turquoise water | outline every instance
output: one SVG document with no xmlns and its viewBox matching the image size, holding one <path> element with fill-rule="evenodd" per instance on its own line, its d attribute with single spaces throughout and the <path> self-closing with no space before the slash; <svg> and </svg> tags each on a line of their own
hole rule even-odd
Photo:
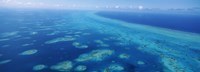
<svg viewBox="0 0 200 72">
<path fill-rule="evenodd" d="M 200 68 L 200 35 L 195 33 L 186 32 L 156 27 L 133 23 L 129 23 L 118 20 L 103 17 L 95 14 L 97 12 L 77 11 L 12 11 L 6 10 L 8 11 L 1 11 L 0 20 L 0 46 L 0 70 L 3 72 L 198 72 Z"/>
</svg>

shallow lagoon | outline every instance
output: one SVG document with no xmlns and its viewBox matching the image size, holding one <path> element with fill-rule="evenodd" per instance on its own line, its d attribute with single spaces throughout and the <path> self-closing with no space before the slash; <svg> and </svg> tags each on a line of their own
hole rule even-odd
<svg viewBox="0 0 200 72">
<path fill-rule="evenodd" d="M 34 11 L 3 11 L 0 19 L 1 24 L 0 49 L 0 61 L 2 61 L 2 64 L 0 64 L 0 70 L 4 72 L 58 72 L 62 71 L 75 72 L 79 71 L 86 72 L 177 72 L 197 72 L 200 67 L 200 58 L 199 54 L 200 40 L 200 35 L 195 33 L 191 33 L 156 27 L 149 26 L 131 23 L 128 23 L 121 21 L 103 17 L 97 15 L 93 12 L 77 11 Z"/>
</svg>

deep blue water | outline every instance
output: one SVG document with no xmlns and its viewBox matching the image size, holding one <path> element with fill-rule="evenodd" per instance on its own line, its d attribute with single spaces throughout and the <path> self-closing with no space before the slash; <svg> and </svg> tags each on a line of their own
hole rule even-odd
<svg viewBox="0 0 200 72">
<path fill-rule="evenodd" d="M 98 12 L 97 14 L 102 16 L 110 18 L 124 21 L 132 23 L 135 23 L 147 25 L 159 27 L 172 29 L 177 30 L 183 31 L 196 33 L 200 33 L 200 15 L 198 14 L 183 14 L 179 13 L 181 14 L 175 13 L 177 14 L 169 13 L 147 13 L 141 12 L 143 13 L 137 12 Z"/>
</svg>

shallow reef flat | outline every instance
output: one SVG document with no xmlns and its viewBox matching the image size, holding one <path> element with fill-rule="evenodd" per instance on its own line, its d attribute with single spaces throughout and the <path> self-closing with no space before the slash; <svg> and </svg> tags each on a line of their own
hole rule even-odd
<svg viewBox="0 0 200 72">
<path fill-rule="evenodd" d="M 35 65 L 33 68 L 33 70 L 37 71 L 42 70 L 46 68 L 47 68 L 47 66 L 42 64 L 38 64 L 40 65 Z"/>
<path fill-rule="evenodd" d="M 125 69 L 121 66 L 116 64 L 117 65 L 111 65 L 107 68 L 103 71 L 105 72 L 119 72 L 124 70 Z"/>
<path fill-rule="evenodd" d="M 8 63 L 12 61 L 13 60 L 10 59 L 6 60 L 0 61 L 0 64 L 4 64 Z"/>
<path fill-rule="evenodd" d="M 56 38 L 48 41 L 44 43 L 49 44 L 60 42 L 67 41 L 72 41 L 76 39 L 77 38 L 69 37 L 59 37 L 61 38 Z"/>
<path fill-rule="evenodd" d="M 12 31 L 14 32 L 9 32 L 1 33 L 1 37 L 11 37 L 16 35 L 20 32 L 16 31 Z"/>
<path fill-rule="evenodd" d="M 73 63 L 70 61 L 65 61 L 61 62 L 57 64 L 50 67 L 52 70 L 61 71 L 66 72 L 70 72 L 70 71 L 73 67 Z"/>
<path fill-rule="evenodd" d="M 74 42 L 71 44 L 77 48 L 82 48 L 80 49 L 84 48 L 88 48 L 88 45 L 82 44 L 78 42 Z"/>
<path fill-rule="evenodd" d="M 27 50 L 19 54 L 20 55 L 32 55 L 38 52 L 38 50 L 34 49 L 30 49 L 32 50 Z"/>
<path fill-rule="evenodd" d="M 128 54 L 122 53 L 124 54 L 120 54 L 119 57 L 119 58 L 123 59 L 127 59 L 131 56 Z"/>
<path fill-rule="evenodd" d="M 76 67 L 75 70 L 76 71 L 80 71 L 81 72 L 86 70 L 87 68 L 87 66 L 81 65 L 80 65 Z"/>
<path fill-rule="evenodd" d="M 105 58 L 110 56 L 115 52 L 112 50 L 93 50 L 92 52 L 84 54 L 82 54 L 75 60 L 78 62 L 91 61 L 101 61 Z"/>
</svg>

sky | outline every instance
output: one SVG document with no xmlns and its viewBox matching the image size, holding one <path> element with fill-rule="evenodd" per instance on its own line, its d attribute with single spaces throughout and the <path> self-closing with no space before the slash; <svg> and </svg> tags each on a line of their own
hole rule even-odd
<svg viewBox="0 0 200 72">
<path fill-rule="evenodd" d="M 57 8 L 76 9 L 90 9 L 107 8 L 139 8 L 137 9 L 150 8 L 166 9 L 177 8 L 183 8 L 181 9 L 187 8 L 200 7 L 200 0 L 0 0 L 0 7 L 5 7 L 22 8 L 26 7 L 31 8 Z"/>
</svg>

